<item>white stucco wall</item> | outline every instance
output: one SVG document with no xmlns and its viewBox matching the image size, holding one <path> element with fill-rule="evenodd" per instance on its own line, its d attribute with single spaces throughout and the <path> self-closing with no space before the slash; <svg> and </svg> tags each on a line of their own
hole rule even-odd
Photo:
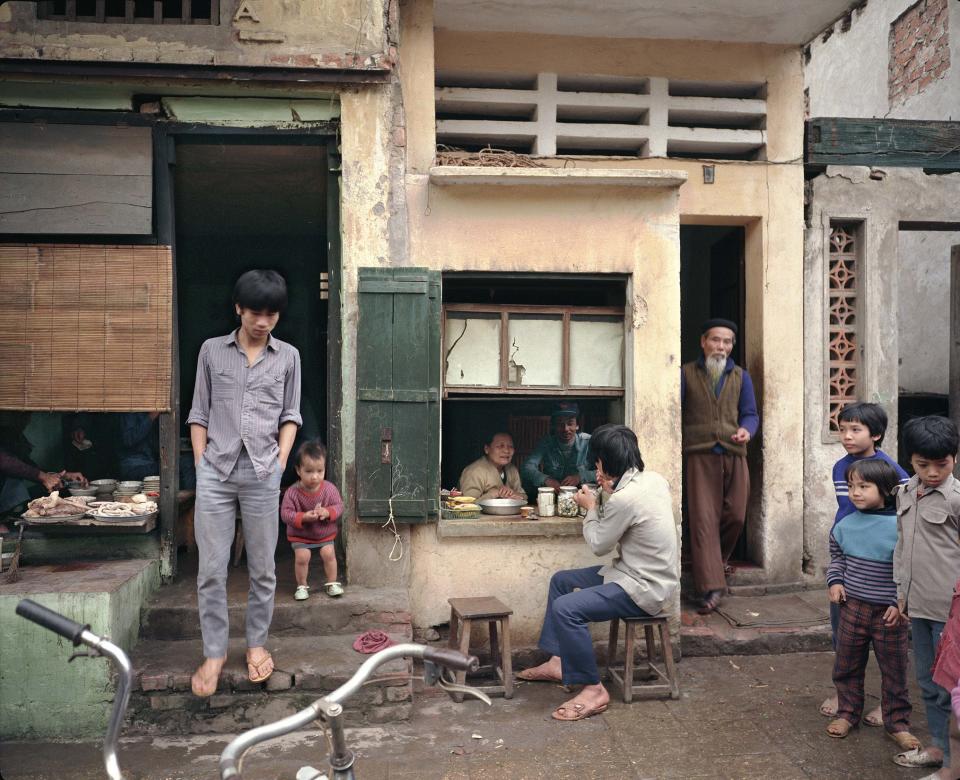
<svg viewBox="0 0 960 780">
<path fill-rule="evenodd" d="M 930 84 L 926 90 L 891 109 L 888 99 L 888 41 L 891 24 L 917 0 L 870 0 L 862 9 L 853 13 L 850 30 L 841 33 L 840 23 L 835 24 L 833 33 L 825 43 L 820 35 L 809 44 L 810 59 L 805 66 L 805 87 L 809 93 L 809 112 L 811 117 L 860 117 L 953 120 L 960 119 L 960 4 L 954 0 L 948 2 L 950 60 L 951 66 L 946 75 Z"/>
<path fill-rule="evenodd" d="M 960 232 L 927 232 L 899 231 L 899 243 L 898 292 L 899 296 L 898 315 L 900 348 L 899 389 L 901 393 L 934 393 L 946 395 L 949 391 L 950 267 L 951 246 L 960 244 Z"/>
</svg>

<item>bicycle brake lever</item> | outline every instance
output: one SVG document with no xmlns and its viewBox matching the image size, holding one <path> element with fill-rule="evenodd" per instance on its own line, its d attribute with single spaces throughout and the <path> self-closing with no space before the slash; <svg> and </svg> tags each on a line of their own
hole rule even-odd
<svg viewBox="0 0 960 780">
<path fill-rule="evenodd" d="M 489 706 L 492 706 L 492 701 L 486 694 L 479 690 L 470 686 L 458 684 L 447 680 L 441 676 L 435 684 L 450 695 L 456 693 L 460 693 L 471 696 L 480 700 Z"/>
</svg>

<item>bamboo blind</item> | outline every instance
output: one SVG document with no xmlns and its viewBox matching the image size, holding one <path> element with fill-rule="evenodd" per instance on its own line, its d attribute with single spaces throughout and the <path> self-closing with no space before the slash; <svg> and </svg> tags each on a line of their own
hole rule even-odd
<svg viewBox="0 0 960 780">
<path fill-rule="evenodd" d="M 0 244 L 0 409 L 30 410 L 169 411 L 171 394 L 172 282 L 172 252 L 165 246 L 58 245 Z"/>
</svg>

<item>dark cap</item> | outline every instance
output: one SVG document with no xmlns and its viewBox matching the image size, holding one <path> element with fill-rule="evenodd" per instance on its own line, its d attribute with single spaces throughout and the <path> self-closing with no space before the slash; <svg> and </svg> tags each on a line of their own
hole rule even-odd
<svg viewBox="0 0 960 780">
<path fill-rule="evenodd" d="M 551 414 L 551 419 L 556 419 L 562 417 L 579 417 L 579 409 L 577 404 L 572 402 L 561 402 L 556 404 Z"/>
<path fill-rule="evenodd" d="M 735 322 L 722 318 L 714 318 L 706 320 L 702 325 L 701 330 L 702 335 L 706 333 L 711 329 L 717 327 L 727 328 L 733 332 L 735 336 L 738 335 L 738 328 Z"/>
</svg>

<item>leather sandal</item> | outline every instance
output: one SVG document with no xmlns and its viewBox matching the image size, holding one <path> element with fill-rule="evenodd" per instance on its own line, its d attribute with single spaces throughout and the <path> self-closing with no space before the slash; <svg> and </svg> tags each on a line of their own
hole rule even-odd
<svg viewBox="0 0 960 780">
<path fill-rule="evenodd" d="M 703 599 L 701 605 L 698 609 L 698 614 L 705 615 L 712 613 L 719 607 L 721 601 L 722 595 L 721 591 L 717 590 L 707 592 Z"/>
<path fill-rule="evenodd" d="M 829 736 L 836 739 L 841 739 L 847 737 L 853 727 L 847 719 L 838 718 L 832 721 L 831 721 L 826 730 Z"/>
<path fill-rule="evenodd" d="M 270 653 L 264 649 L 263 652 L 265 654 L 255 661 L 248 656 L 247 657 L 248 678 L 251 683 L 258 683 L 266 681 L 272 674 L 274 670 L 274 666 L 273 659 Z"/>
</svg>

